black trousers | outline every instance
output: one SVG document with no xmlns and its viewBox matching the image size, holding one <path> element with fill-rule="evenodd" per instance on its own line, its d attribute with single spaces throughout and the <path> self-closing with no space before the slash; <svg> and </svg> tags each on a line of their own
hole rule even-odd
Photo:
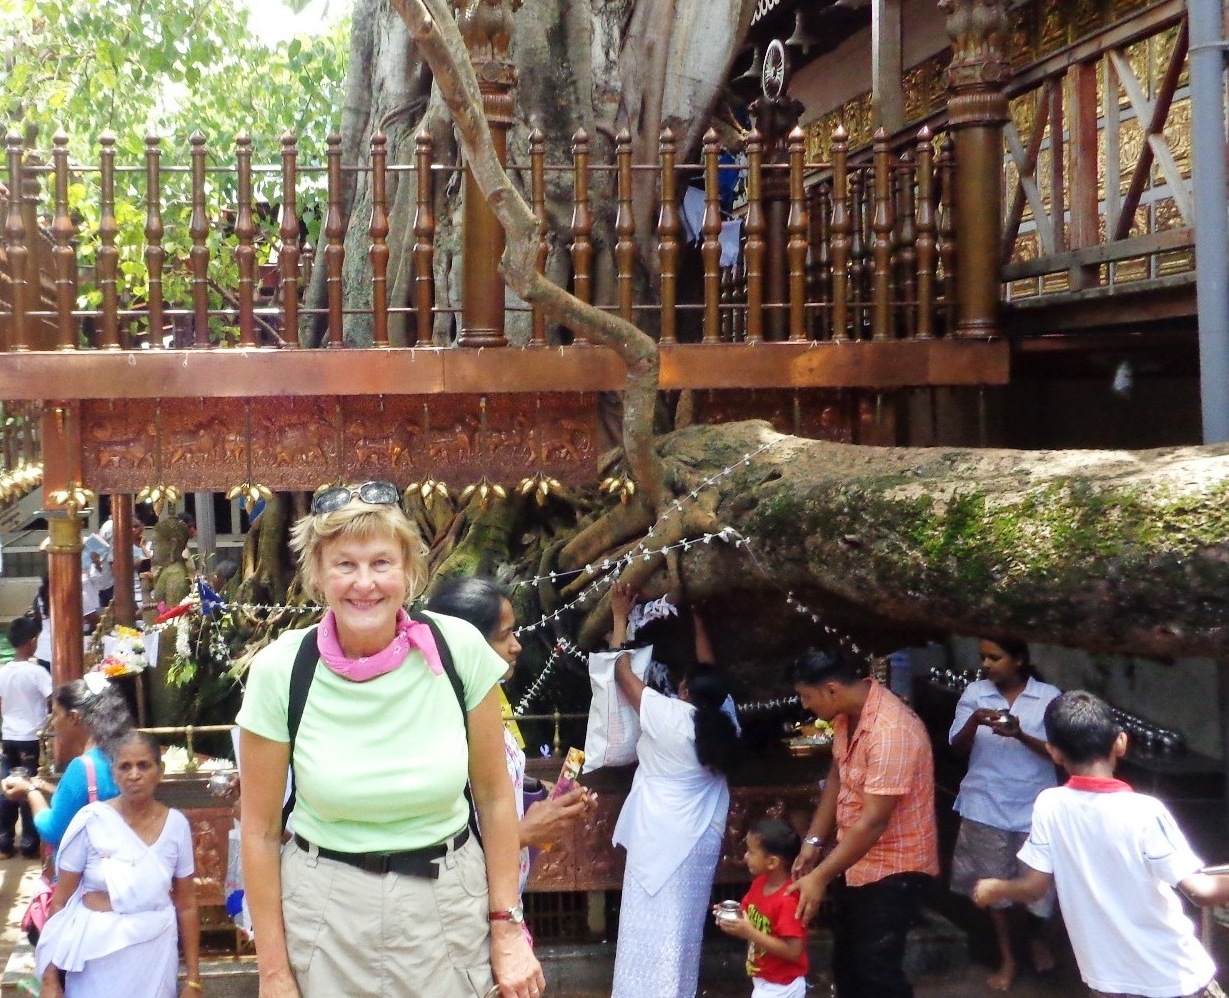
<svg viewBox="0 0 1229 998">
<path fill-rule="evenodd" d="M 923 891 L 931 877 L 921 873 L 893 874 L 868 885 L 849 887 L 842 878 L 832 885 L 833 977 L 838 998 L 913 998 L 913 989 L 903 970 L 907 932 L 920 906 Z"/>
<path fill-rule="evenodd" d="M 0 851 L 9 852 L 14 851 L 17 818 L 20 813 L 22 829 L 21 850 L 27 854 L 34 853 L 39 847 L 40 839 L 34 825 L 33 817 L 28 801 L 19 803 L 0 797 Z M 13 766 L 25 766 L 32 776 L 38 769 L 39 741 L 17 741 L 5 739 L 2 743 L 2 775 L 6 777 Z"/>
</svg>

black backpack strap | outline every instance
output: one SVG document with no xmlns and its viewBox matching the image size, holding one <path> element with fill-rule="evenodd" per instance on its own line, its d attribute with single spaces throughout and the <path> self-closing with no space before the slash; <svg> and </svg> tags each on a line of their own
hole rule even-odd
<svg viewBox="0 0 1229 998">
<path fill-rule="evenodd" d="M 313 681 L 319 658 L 317 639 L 317 628 L 313 627 L 305 635 L 298 649 L 291 674 L 287 710 L 287 722 L 289 738 L 290 774 L 290 793 L 282 812 L 282 825 L 284 829 L 295 802 L 295 794 L 293 761 L 297 732 L 301 723 L 310 687 Z"/>
<path fill-rule="evenodd" d="M 437 648 L 442 666 L 453 688 L 461 712 L 466 734 L 466 740 L 468 746 L 468 711 L 466 706 L 464 686 L 455 666 L 450 649 L 437 623 L 425 613 L 413 612 L 410 617 L 416 622 L 425 624 L 429 627 Z M 469 827 L 481 846 L 481 839 L 470 785 L 468 779 L 463 790 L 470 811 Z"/>
</svg>

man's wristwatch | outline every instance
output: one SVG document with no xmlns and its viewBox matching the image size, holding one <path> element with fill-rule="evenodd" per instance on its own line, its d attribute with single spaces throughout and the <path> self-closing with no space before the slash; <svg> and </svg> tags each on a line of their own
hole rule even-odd
<svg viewBox="0 0 1229 998">
<path fill-rule="evenodd" d="M 514 924 L 522 924 L 524 920 L 523 906 L 519 904 L 509 909 L 489 912 L 488 917 L 490 922 L 501 921 L 508 921 Z"/>
<path fill-rule="evenodd" d="M 823 839 L 818 836 L 807 836 L 802 840 L 804 845 L 807 845 L 817 847 L 822 847 L 823 843 Z"/>
</svg>

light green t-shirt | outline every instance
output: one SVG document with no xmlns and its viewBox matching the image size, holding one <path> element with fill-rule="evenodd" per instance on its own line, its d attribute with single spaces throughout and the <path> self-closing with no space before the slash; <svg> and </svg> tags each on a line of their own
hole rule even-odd
<svg viewBox="0 0 1229 998">
<path fill-rule="evenodd" d="M 350 852 L 409 850 L 437 843 L 457 834 L 467 823 L 468 807 L 463 794 L 468 772 L 467 732 L 448 673 L 433 674 L 420 651 L 412 650 L 400 668 L 365 683 L 346 680 L 318 662 L 296 739 L 294 765 L 296 789 L 293 829 L 305 839 L 321 847 Z M 289 742 L 287 717 L 290 679 L 294 660 L 306 630 L 287 630 L 253 658 L 237 723 L 243 729 L 272 741 Z M 464 688 L 467 708 L 472 710 L 499 681 L 507 667 L 472 624 L 452 617 L 432 614 L 446 639 Z"/>
</svg>

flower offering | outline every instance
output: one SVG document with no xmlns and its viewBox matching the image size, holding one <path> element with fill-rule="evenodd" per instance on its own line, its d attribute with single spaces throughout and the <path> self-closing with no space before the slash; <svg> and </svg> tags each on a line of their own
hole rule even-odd
<svg viewBox="0 0 1229 998">
<path fill-rule="evenodd" d="M 96 669 L 110 677 L 114 677 L 137 674 L 145 670 L 149 663 L 143 633 L 135 628 L 119 625 L 102 639 L 103 658 Z"/>
</svg>

